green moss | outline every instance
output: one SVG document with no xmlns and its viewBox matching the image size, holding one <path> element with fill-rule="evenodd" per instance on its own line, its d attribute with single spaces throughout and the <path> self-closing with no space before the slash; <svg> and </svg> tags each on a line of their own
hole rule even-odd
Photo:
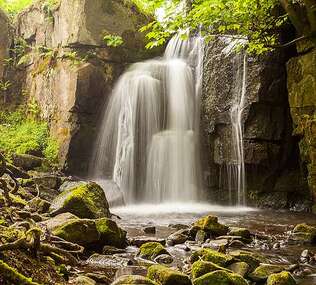
<svg viewBox="0 0 316 285">
<path fill-rule="evenodd" d="M 303 241 L 304 242 L 315 243 L 316 241 L 316 227 L 311 226 L 304 223 L 296 225 L 293 231 L 294 236 L 299 240 Z"/>
<path fill-rule="evenodd" d="M 239 236 L 243 238 L 244 240 L 248 240 L 251 239 L 251 235 L 249 230 L 245 228 L 241 228 L 233 227 L 229 229 L 229 231 L 228 235 L 235 236 Z"/>
<path fill-rule="evenodd" d="M 147 259 L 153 260 L 156 257 L 162 254 L 169 254 L 167 250 L 166 250 L 164 246 L 157 242 L 147 242 L 140 247 L 139 252 L 140 257 Z"/>
<path fill-rule="evenodd" d="M 109 215 L 108 205 L 106 199 L 103 189 L 97 184 L 93 182 L 87 183 L 81 183 L 62 192 L 52 203 L 50 210 L 53 212 L 57 211 L 59 213 L 69 212 L 81 218 L 86 218 L 95 219 L 99 218 L 108 217 Z"/>
<path fill-rule="evenodd" d="M 218 222 L 218 218 L 215 216 L 209 215 L 207 216 L 202 218 L 195 222 L 193 226 L 197 229 L 195 230 L 203 230 L 209 234 L 217 236 L 223 235 L 227 234 L 228 230 L 228 227 L 219 223 Z"/>
<path fill-rule="evenodd" d="M 237 251 L 230 252 L 230 256 L 231 255 L 236 259 L 243 262 L 247 263 L 250 267 L 251 272 L 252 271 L 260 265 L 260 263 L 267 263 L 267 259 L 262 256 L 258 254 L 251 252 L 239 250 L 235 250 Z"/>
<path fill-rule="evenodd" d="M 292 275 L 288 272 L 287 271 L 283 271 L 283 272 L 270 275 L 267 280 L 267 285 L 296 285 L 296 282 Z"/>
<path fill-rule="evenodd" d="M 88 245 L 100 239 L 100 234 L 98 231 L 94 220 L 82 219 L 83 220 L 78 219 L 74 219 L 69 221 L 53 230 L 53 234 L 66 240 L 83 246 Z"/>
<path fill-rule="evenodd" d="M 232 256 L 221 253 L 216 251 L 212 249 L 208 249 L 204 248 L 193 253 L 190 258 L 191 262 L 195 262 L 199 260 L 199 259 L 203 259 L 201 260 L 212 262 L 220 266 L 226 266 L 230 263 L 232 262 L 233 258 Z"/>
<path fill-rule="evenodd" d="M 14 195 L 10 193 L 9 195 L 12 200 L 12 202 L 13 204 L 18 206 L 22 206 L 22 207 L 27 205 L 27 202 L 19 196 L 18 195 Z"/>
<path fill-rule="evenodd" d="M 0 226 L 0 241 L 3 243 L 13 242 L 23 237 L 24 237 L 24 233 L 21 231 L 15 228 L 8 227 L 2 226 Z"/>
<path fill-rule="evenodd" d="M 194 279 L 199 277 L 203 275 L 214 271 L 221 270 L 231 271 L 219 266 L 214 263 L 206 261 L 200 260 L 193 263 L 191 272 L 192 276 Z"/>
<path fill-rule="evenodd" d="M 249 278 L 255 281 L 262 281 L 267 279 L 269 275 L 273 274 L 274 273 L 278 273 L 284 270 L 285 269 L 281 266 L 268 264 L 263 264 L 258 267 L 250 274 L 249 273 Z"/>
<path fill-rule="evenodd" d="M 153 265 L 148 268 L 148 270 L 147 277 L 152 280 L 162 285 L 192 285 L 191 281 L 188 276 L 180 272 L 161 265 Z"/>
<path fill-rule="evenodd" d="M 96 220 L 96 227 L 98 231 L 100 234 L 100 239 L 105 245 L 109 245 L 114 246 L 119 248 L 123 248 L 126 244 L 126 232 L 121 229 L 117 225 L 113 220 L 105 218 L 101 218 L 103 219 Z"/>
<path fill-rule="evenodd" d="M 8 284 L 30 285 L 39 285 L 39 283 L 33 282 L 31 278 L 28 278 L 18 272 L 13 268 L 11 267 L 6 263 L 1 260 L 0 261 L 0 271 L 1 275 L 7 283 Z"/>
<path fill-rule="evenodd" d="M 236 262 L 227 267 L 233 272 L 242 276 L 246 276 L 249 271 L 250 267 L 247 263 L 243 262 Z"/>
<path fill-rule="evenodd" d="M 244 278 L 237 274 L 231 273 L 225 271 L 219 270 L 221 271 L 215 271 L 204 275 L 198 278 L 193 281 L 193 285 L 248 285 L 248 283 Z"/>
</svg>

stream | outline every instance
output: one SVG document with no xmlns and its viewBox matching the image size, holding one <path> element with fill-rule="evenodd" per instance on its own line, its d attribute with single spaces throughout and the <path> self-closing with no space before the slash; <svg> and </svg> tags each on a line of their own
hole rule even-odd
<svg viewBox="0 0 316 285">
<path fill-rule="evenodd" d="M 297 224 L 307 222 L 312 225 L 316 225 L 316 220 L 314 215 L 307 213 L 297 213 L 286 211 L 262 210 L 244 207 L 225 207 L 206 204 L 177 204 L 172 203 L 155 205 L 153 204 L 135 205 L 113 208 L 112 212 L 122 218 L 118 222 L 128 233 L 129 238 L 151 237 L 165 239 L 171 234 L 177 231 L 180 225 L 189 225 L 197 219 L 203 216 L 210 214 L 218 216 L 220 222 L 226 225 L 231 226 L 244 227 L 249 229 L 251 233 L 258 237 L 254 242 L 244 247 L 246 249 L 258 252 L 268 258 L 272 264 L 296 264 L 300 263 L 301 267 L 305 273 L 299 272 L 295 276 L 298 280 L 300 285 L 311 285 L 316 284 L 316 264 L 305 264 L 300 261 L 301 252 L 306 249 L 315 254 L 316 248 L 306 245 L 298 244 L 289 240 L 289 232 Z M 190 254 L 182 252 L 180 248 L 170 246 L 168 249 L 176 259 L 184 259 Z M 143 229 L 147 227 L 156 227 L 156 234 L 146 234 Z"/>
</svg>

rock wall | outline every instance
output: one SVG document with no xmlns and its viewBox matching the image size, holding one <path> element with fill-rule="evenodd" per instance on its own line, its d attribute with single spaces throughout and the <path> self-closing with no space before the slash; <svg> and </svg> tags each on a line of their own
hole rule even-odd
<svg viewBox="0 0 316 285">
<path fill-rule="evenodd" d="M 9 20 L 5 13 L 1 10 L 0 11 L 0 82 L 4 79 L 6 63 L 5 58 L 6 60 L 9 56 L 9 49 L 11 44 L 12 38 L 12 28 L 9 22 Z"/>
<path fill-rule="evenodd" d="M 259 206 L 281 208 L 290 207 L 303 210 L 309 206 L 310 196 L 304 174 L 301 169 L 297 139 L 292 136 L 292 124 L 289 109 L 286 85 L 286 74 L 285 63 L 287 59 L 284 54 L 271 54 L 264 58 L 247 56 L 247 78 L 245 106 L 242 115 L 242 121 L 244 136 L 244 146 L 248 203 Z M 230 112 L 234 99 L 235 81 L 233 80 L 236 72 L 236 54 L 227 52 L 228 45 L 232 43 L 222 38 L 208 44 L 206 48 L 206 55 L 204 65 L 204 74 L 202 112 L 203 154 L 204 183 L 213 201 L 227 202 L 229 179 L 228 167 L 234 163 L 232 155 L 232 126 Z"/>
<path fill-rule="evenodd" d="M 291 113 L 293 120 L 294 135 L 298 137 L 301 158 L 303 163 L 303 168 L 307 176 L 308 184 L 312 192 L 314 200 L 314 204 L 316 205 L 316 50 L 313 49 L 296 57 L 290 59 L 287 65 L 288 79 L 289 101 L 291 109 Z M 314 206 L 312 211 L 316 212 L 316 207 Z"/>
<path fill-rule="evenodd" d="M 41 117 L 49 122 L 52 136 L 56 138 L 60 145 L 60 162 L 62 167 L 72 174 L 85 174 L 87 170 L 89 157 L 94 141 L 97 122 L 104 103 L 108 97 L 115 81 L 128 64 L 154 55 L 144 50 L 144 36 L 138 32 L 139 28 L 150 20 L 143 15 L 132 5 L 128 1 L 106 0 L 61 0 L 58 5 L 53 6 L 42 0 L 21 13 L 18 17 L 16 27 L 16 37 L 25 40 L 27 53 L 21 65 L 25 70 L 26 77 L 23 89 L 27 95 L 29 102 L 38 104 L 41 111 Z M 107 47 L 103 39 L 104 35 L 117 35 L 123 37 L 124 43 L 121 47 Z"/>
</svg>

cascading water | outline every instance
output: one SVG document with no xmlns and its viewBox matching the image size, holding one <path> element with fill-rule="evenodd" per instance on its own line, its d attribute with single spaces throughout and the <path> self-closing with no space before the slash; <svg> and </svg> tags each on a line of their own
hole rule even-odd
<svg viewBox="0 0 316 285">
<path fill-rule="evenodd" d="M 126 73 L 122 75 L 117 83 L 107 107 L 104 115 L 90 168 L 90 172 L 93 178 L 98 180 L 111 179 L 118 185 L 122 192 L 126 203 L 148 202 L 193 201 L 197 199 L 200 182 L 199 150 L 200 106 L 203 54 L 203 40 L 199 36 L 183 41 L 177 36 L 170 41 L 167 47 L 163 58 L 139 63 L 132 65 Z"/>
<path fill-rule="evenodd" d="M 241 53 L 236 55 L 235 59 L 235 63 L 237 67 L 235 78 L 235 86 L 233 102 L 230 112 L 231 123 L 232 127 L 232 143 L 233 147 L 232 154 L 232 163 L 228 165 L 228 183 L 230 203 L 233 203 L 233 190 L 236 194 L 237 205 L 241 206 L 246 205 L 246 186 L 245 169 L 244 154 L 243 131 L 242 113 L 243 113 L 245 106 L 245 102 L 247 83 L 247 53 Z"/>
</svg>

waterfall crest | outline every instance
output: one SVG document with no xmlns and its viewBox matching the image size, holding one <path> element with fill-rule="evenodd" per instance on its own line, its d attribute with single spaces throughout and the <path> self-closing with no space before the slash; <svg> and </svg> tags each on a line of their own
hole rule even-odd
<svg viewBox="0 0 316 285">
<path fill-rule="evenodd" d="M 104 114 L 90 167 L 90 175 L 97 180 L 108 179 L 112 180 L 118 185 L 122 192 L 126 203 L 153 202 L 195 201 L 198 197 L 198 192 L 201 187 L 199 151 L 200 105 L 202 75 L 203 53 L 204 46 L 202 38 L 196 37 L 184 41 L 177 36 L 170 41 L 162 58 L 134 64 L 120 77 L 114 89 Z"/>
</svg>

